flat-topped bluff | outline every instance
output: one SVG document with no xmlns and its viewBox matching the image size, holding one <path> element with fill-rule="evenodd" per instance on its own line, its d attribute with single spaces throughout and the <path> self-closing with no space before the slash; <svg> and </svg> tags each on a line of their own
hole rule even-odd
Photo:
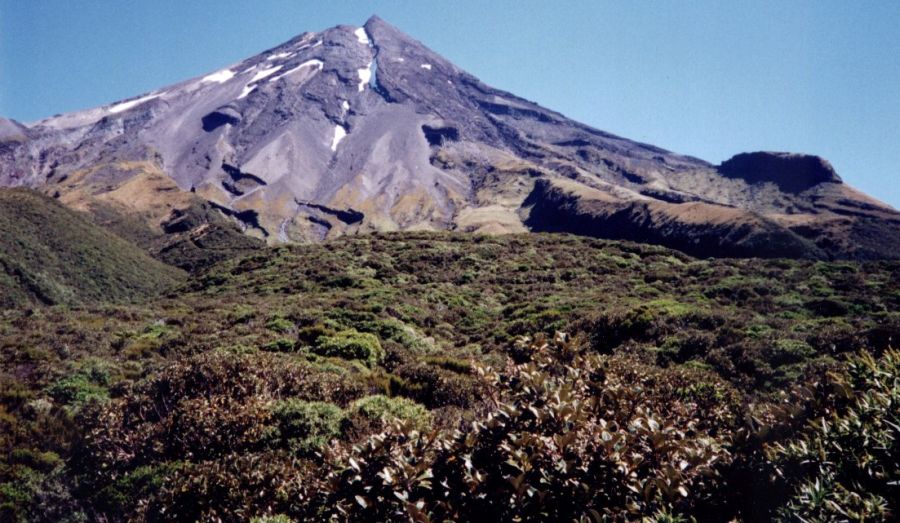
<svg viewBox="0 0 900 523">
<path fill-rule="evenodd" d="M 484 83 L 376 16 L 361 26 L 341 26 L 302 35 L 252 57 L 186 81 L 105 106 L 52 117 L 26 125 L 0 119 L 0 186 L 30 186 L 86 211 L 149 171 L 168 179 L 168 186 L 158 180 L 137 199 L 130 213 L 164 236 L 165 225 L 191 206 L 205 205 L 267 243 L 318 241 L 346 234 L 400 230 L 455 230 L 496 233 L 554 229 L 605 238 L 623 238 L 663 244 L 702 256 L 781 256 L 819 258 L 876 258 L 900 256 L 900 213 L 842 183 L 827 161 L 813 156 L 778 153 L 740 154 L 720 166 L 600 131 Z M 118 210 L 129 214 L 127 201 Z"/>
<path fill-rule="evenodd" d="M 771 183 L 777 185 L 782 191 L 798 193 L 824 183 L 842 183 L 841 179 L 828 161 L 816 156 L 779 152 L 755 152 L 738 154 L 720 165 L 718 171 L 726 177 L 742 179 L 752 184 Z"/>
</svg>

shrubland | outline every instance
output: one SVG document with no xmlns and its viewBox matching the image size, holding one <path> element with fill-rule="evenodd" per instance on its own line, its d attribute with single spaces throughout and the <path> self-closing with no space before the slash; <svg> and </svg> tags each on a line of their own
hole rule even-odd
<svg viewBox="0 0 900 523">
<path fill-rule="evenodd" d="M 900 329 L 900 264 L 741 259 L 699 260 L 659 247 L 558 235 L 475 236 L 445 233 L 399 233 L 345 238 L 322 244 L 271 248 L 208 265 L 155 298 L 65 306 L 21 306 L 0 312 L 0 519 L 12 521 L 253 521 L 636 520 L 660 521 L 887 520 L 898 514 L 898 354 L 891 347 Z"/>
</svg>

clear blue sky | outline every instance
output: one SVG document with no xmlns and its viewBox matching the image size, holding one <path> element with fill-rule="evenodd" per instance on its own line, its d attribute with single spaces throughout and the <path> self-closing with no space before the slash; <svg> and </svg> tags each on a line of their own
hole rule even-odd
<svg viewBox="0 0 900 523">
<path fill-rule="evenodd" d="M 361 24 L 374 12 L 484 81 L 604 130 L 718 163 L 741 151 L 782 150 L 819 154 L 830 160 L 847 183 L 900 208 L 900 2 L 800 1 L 570 1 L 334 1 L 262 0 L 239 2 L 204 0 L 93 1 L 0 0 L 0 115 L 25 121 L 111 102 L 207 72 L 274 46 L 301 32 L 345 24 Z"/>
</svg>

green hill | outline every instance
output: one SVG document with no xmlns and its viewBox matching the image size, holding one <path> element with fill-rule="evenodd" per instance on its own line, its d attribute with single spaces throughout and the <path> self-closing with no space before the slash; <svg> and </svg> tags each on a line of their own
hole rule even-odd
<svg viewBox="0 0 900 523">
<path fill-rule="evenodd" d="M 184 277 L 182 272 L 153 259 L 136 246 L 91 223 L 80 214 L 67 208 L 50 198 L 26 189 L 0 189 L 0 305 L 5 308 L 25 304 L 76 304 L 88 302 L 122 302 L 153 295 L 178 283 Z"/>
</svg>

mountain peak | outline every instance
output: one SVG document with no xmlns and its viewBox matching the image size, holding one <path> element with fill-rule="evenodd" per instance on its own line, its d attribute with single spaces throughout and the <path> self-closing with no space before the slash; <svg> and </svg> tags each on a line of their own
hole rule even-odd
<svg viewBox="0 0 900 523">
<path fill-rule="evenodd" d="M 393 27 L 384 20 L 376 14 L 371 15 L 364 24 L 364 27 L 368 28 L 377 26 L 382 25 L 386 26 Z"/>
<path fill-rule="evenodd" d="M 373 15 L 362 27 L 371 38 L 375 47 L 380 51 L 384 50 L 395 58 L 405 58 L 404 53 L 414 53 L 427 56 L 431 58 L 446 62 L 444 58 L 439 56 L 413 37 L 375 15 Z"/>
<path fill-rule="evenodd" d="M 400 29 L 381 18 L 377 15 L 373 15 L 364 23 L 363 27 L 368 33 L 374 37 L 388 38 L 411 42 L 417 45 L 423 45 Z"/>
</svg>

